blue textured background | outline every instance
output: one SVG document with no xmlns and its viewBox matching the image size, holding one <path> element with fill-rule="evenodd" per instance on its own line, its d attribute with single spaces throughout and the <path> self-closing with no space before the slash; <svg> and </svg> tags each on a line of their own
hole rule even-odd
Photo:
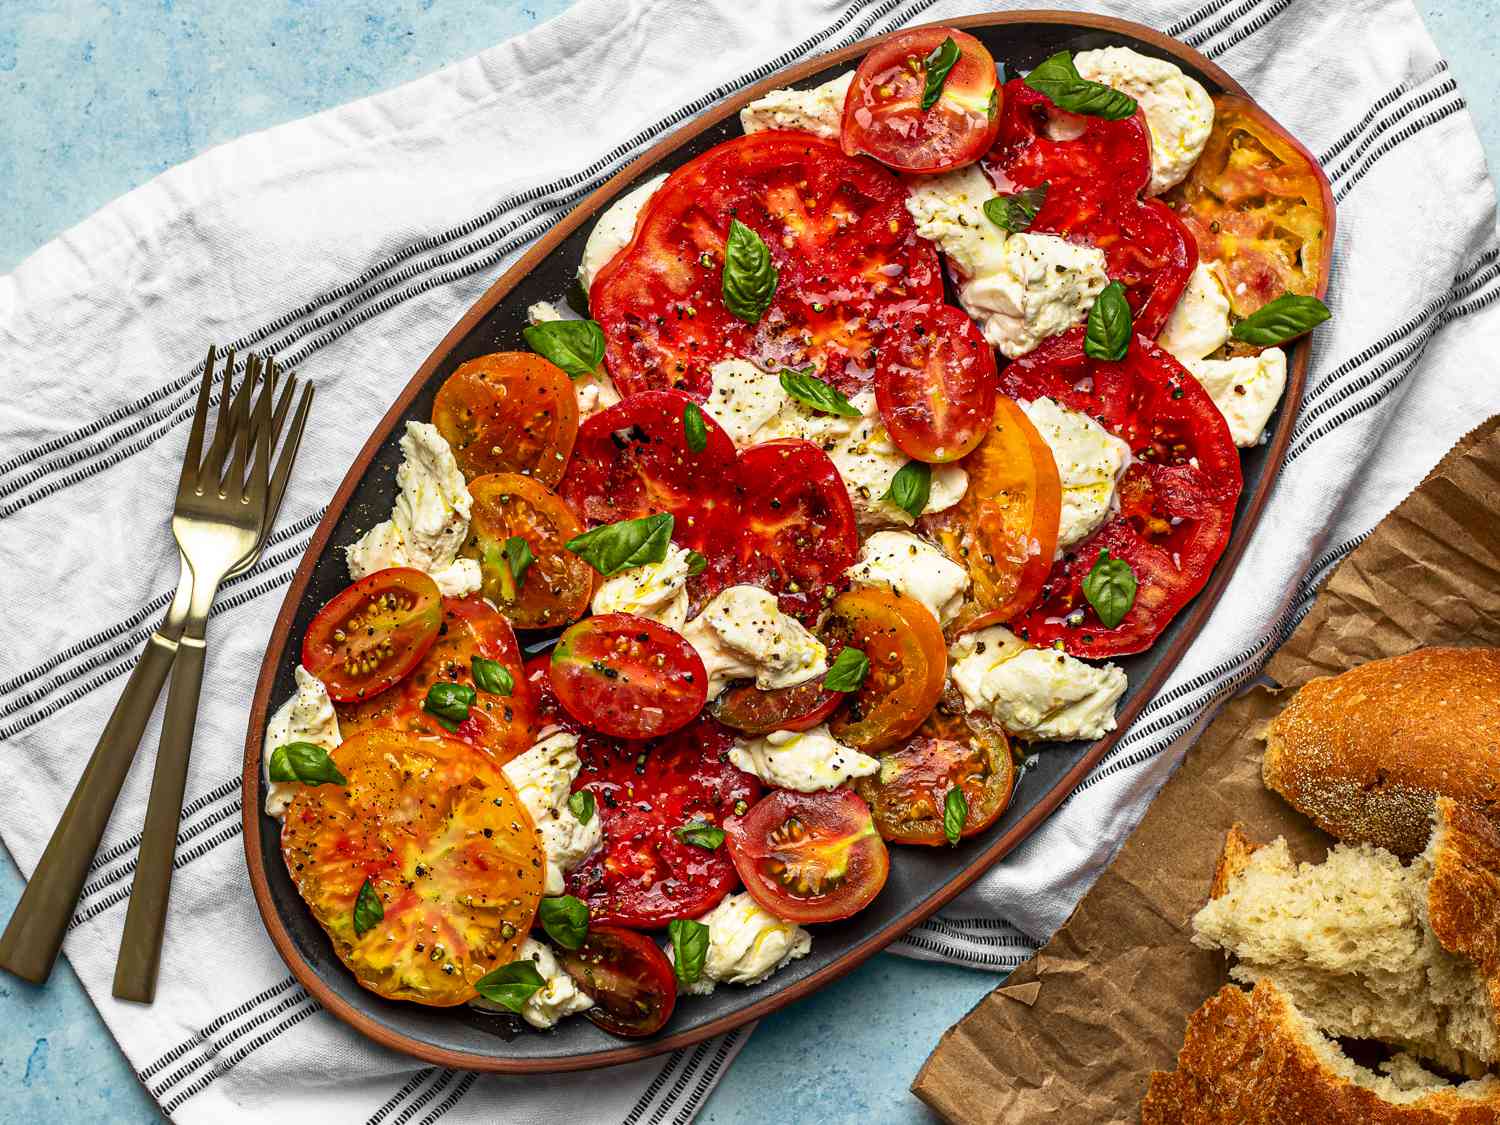
<svg viewBox="0 0 1500 1125">
<path fill-rule="evenodd" d="M 0 210 L 0 272 L 113 198 L 212 145 L 387 88 L 477 52 L 567 8 L 568 0 L 473 3 L 432 0 L 0 0 L 0 178 L 8 205 Z M 860 1119 L 865 1125 L 930 1119 L 906 1087 L 939 1035 L 998 982 L 994 975 L 879 956 L 841 982 L 763 1022 L 699 1118 L 710 1125 L 741 1125 L 776 1117 L 810 1124 Z M 39 990 L 0 976 L 0 1123 L 152 1122 L 161 1120 L 65 963 L 59 965 L 48 987 Z M 1465 93 L 1493 163 L 1500 155 L 1500 11 L 1492 0 L 1418 0 Z M 0 917 L 8 917 L 19 894 L 20 877 L 0 851 Z"/>
</svg>

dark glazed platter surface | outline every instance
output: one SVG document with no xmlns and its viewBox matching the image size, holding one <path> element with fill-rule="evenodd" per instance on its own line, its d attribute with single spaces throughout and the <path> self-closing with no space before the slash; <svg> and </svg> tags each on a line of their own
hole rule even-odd
<svg viewBox="0 0 1500 1125">
<path fill-rule="evenodd" d="M 629 1061 L 693 1043 L 768 1013 L 847 971 L 938 909 L 1029 834 L 1099 761 L 1171 671 L 1204 620 L 1243 550 L 1284 454 L 1308 362 L 1305 342 L 1293 349 L 1287 391 L 1266 442 L 1243 454 L 1245 484 L 1230 545 L 1208 586 L 1147 653 L 1118 661 L 1130 678 L 1115 735 L 1101 742 L 1047 746 L 1023 774 L 1005 817 L 988 832 L 951 849 L 894 848 L 889 883 L 871 906 L 848 922 L 813 927 L 813 951 L 756 988 L 721 987 L 710 998 L 684 997 L 666 1028 L 650 1041 L 629 1042 L 602 1033 L 584 1018 L 573 1018 L 547 1034 L 532 1032 L 513 1017 L 388 1002 L 356 985 L 296 892 L 280 857 L 279 822 L 265 815 L 260 755 L 265 724 L 278 703 L 293 693 L 301 639 L 315 612 L 349 582 L 341 549 L 388 515 L 394 498 L 399 439 L 407 420 L 428 420 L 435 391 L 462 362 L 489 352 L 522 349 L 527 307 L 538 300 L 560 301 L 568 291 L 595 214 L 638 183 L 681 164 L 740 131 L 735 109 L 770 87 L 815 85 L 858 63 L 869 42 L 793 67 L 745 91 L 658 144 L 589 198 L 500 279 L 441 343 L 377 428 L 333 500 L 287 595 L 259 678 L 247 736 L 243 793 L 245 842 L 252 885 L 269 934 L 299 980 L 335 1014 L 382 1044 L 445 1066 L 512 1073 L 571 1070 Z M 1190 49 L 1133 23 L 1072 13 L 1020 12 L 953 21 L 981 39 L 1010 75 L 1025 71 L 1056 51 L 1123 45 L 1176 62 L 1213 92 L 1245 93 L 1227 75 Z"/>
</svg>

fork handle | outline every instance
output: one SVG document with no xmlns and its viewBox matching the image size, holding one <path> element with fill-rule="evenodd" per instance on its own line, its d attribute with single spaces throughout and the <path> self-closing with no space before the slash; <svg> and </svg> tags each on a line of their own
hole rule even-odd
<svg viewBox="0 0 1500 1125">
<path fill-rule="evenodd" d="M 116 997 L 150 1004 L 154 997 L 175 856 L 176 841 L 199 702 L 207 642 L 189 625 L 189 633 L 179 641 L 135 873 L 116 968 L 112 992 Z"/>
<path fill-rule="evenodd" d="M 39 985 L 47 980 L 70 923 L 94 857 L 176 653 L 177 639 L 161 634 L 175 632 L 170 614 L 162 629 L 151 636 L 124 689 L 63 814 L 0 940 L 0 968 Z"/>
</svg>

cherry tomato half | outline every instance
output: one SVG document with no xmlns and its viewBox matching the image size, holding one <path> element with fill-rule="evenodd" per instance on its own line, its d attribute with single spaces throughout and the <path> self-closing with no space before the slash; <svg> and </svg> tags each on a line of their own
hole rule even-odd
<svg viewBox="0 0 1500 1125">
<path fill-rule="evenodd" d="M 809 729 L 828 719 L 844 700 L 844 693 L 825 690 L 821 678 L 791 687 L 773 690 L 761 690 L 751 683 L 732 686 L 719 695 L 712 707 L 714 716 L 720 723 L 746 734 L 763 735 L 778 730 L 802 731 Z"/>
<path fill-rule="evenodd" d="M 370 574 L 344 589 L 318 612 L 304 636 L 301 663 L 324 684 L 332 701 L 367 700 L 392 686 L 414 667 L 436 640 L 441 621 L 441 596 L 434 581 L 424 572 L 410 568 L 391 568 Z"/>
<path fill-rule="evenodd" d="M 558 962 L 595 1004 L 584 1013 L 599 1027 L 615 1035 L 632 1038 L 648 1036 L 663 1028 L 673 1012 L 677 995 L 675 975 L 670 961 L 652 939 L 643 934 L 615 926 L 591 924 L 586 939 L 578 950 L 556 949 Z"/>
<path fill-rule="evenodd" d="M 996 367 L 993 351 L 970 316 L 958 308 L 941 305 L 907 312 L 891 323 L 882 339 L 876 373 L 876 396 L 882 419 L 895 444 L 914 459 L 935 463 L 954 461 L 969 453 L 983 440 L 994 419 Z"/>
<path fill-rule="evenodd" d="M 483 476 L 468 484 L 473 500 L 469 551 L 477 555 L 482 569 L 482 592 L 518 629 L 537 629 L 563 626 L 579 618 L 586 610 L 593 591 L 595 572 L 585 560 L 565 549 L 564 544 L 584 531 L 564 500 L 543 485 L 519 474 L 502 473 Z M 523 539 L 533 559 L 518 578 L 504 548 L 511 538 Z"/>
<path fill-rule="evenodd" d="M 578 431 L 577 399 L 566 373 L 539 355 L 527 352 L 508 352 L 480 356 L 461 365 L 441 386 L 432 405 L 432 421 L 453 450 L 459 468 L 468 480 L 491 473 L 520 473 L 553 488 L 562 477 Z"/>
<path fill-rule="evenodd" d="M 730 853 L 747 891 L 765 909 L 780 919 L 801 923 L 829 922 L 849 917 L 871 903 L 888 879 L 890 857 L 864 801 L 854 791 L 844 788 L 808 794 L 775 789 L 743 816 L 731 818 L 725 826 Z"/>
<path fill-rule="evenodd" d="M 552 651 L 550 679 L 560 704 L 583 725 L 613 737 L 638 740 L 663 736 L 686 725 L 704 708 L 708 678 L 701 658 L 688 641 L 675 631 L 652 620 L 628 614 L 619 613 L 592 616 L 566 630 Z"/>
<path fill-rule="evenodd" d="M 868 752 L 892 746 L 917 730 L 941 697 L 946 675 L 947 653 L 942 630 L 933 614 L 918 601 L 878 588 L 857 588 L 836 598 L 821 629 L 831 651 L 846 646 L 861 650 L 869 662 L 869 669 L 860 690 L 848 696 L 847 706 L 830 722 L 830 730 L 841 743 Z"/>
<path fill-rule="evenodd" d="M 887 165 L 906 172 L 937 173 L 975 162 L 991 145 L 999 128 L 997 71 L 992 56 L 976 38 L 958 30 L 938 27 L 913 29 L 876 44 L 861 61 L 846 98 L 841 131 L 842 149 L 850 155 L 866 154 Z M 950 38 L 958 48 L 958 59 L 947 74 L 937 100 L 927 109 L 921 108 L 928 81 L 929 58 Z"/>
</svg>

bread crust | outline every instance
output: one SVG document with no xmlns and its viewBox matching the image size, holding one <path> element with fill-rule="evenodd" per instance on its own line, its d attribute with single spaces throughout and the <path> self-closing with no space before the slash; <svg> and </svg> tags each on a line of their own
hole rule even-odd
<svg viewBox="0 0 1500 1125">
<path fill-rule="evenodd" d="M 1441 835 L 1433 856 L 1433 869 L 1428 888 L 1428 922 L 1441 945 L 1450 952 L 1467 958 L 1475 964 L 1487 988 L 1492 1021 L 1500 1027 L 1500 828 L 1480 813 L 1445 796 L 1436 801 L 1437 830 Z"/>
<path fill-rule="evenodd" d="M 1217 899 L 1226 893 L 1232 880 L 1244 872 L 1252 855 L 1263 845 L 1254 842 L 1245 831 L 1243 825 L 1236 823 L 1227 831 L 1223 849 L 1216 864 L 1209 895 L 1210 899 Z"/>
<path fill-rule="evenodd" d="M 1249 994 L 1232 984 L 1224 987 L 1191 1016 L 1176 1072 L 1154 1072 L 1141 1108 L 1142 1125 L 1378 1125 L 1495 1125 L 1500 1122 L 1500 1082 L 1478 1099 L 1462 1097 L 1450 1088 L 1438 1088 L 1409 1103 L 1395 1104 L 1334 1071 L 1311 1045 L 1305 1025 L 1282 993 L 1268 981 L 1260 981 Z"/>
<path fill-rule="evenodd" d="M 1434 800 L 1440 795 L 1451 797 L 1500 822 L 1500 649 L 1432 647 L 1362 665 L 1336 676 L 1316 679 L 1303 686 L 1267 729 L 1263 773 L 1265 783 L 1327 832 L 1345 842 L 1369 842 L 1407 858 L 1421 852 L 1428 841 Z"/>
</svg>

